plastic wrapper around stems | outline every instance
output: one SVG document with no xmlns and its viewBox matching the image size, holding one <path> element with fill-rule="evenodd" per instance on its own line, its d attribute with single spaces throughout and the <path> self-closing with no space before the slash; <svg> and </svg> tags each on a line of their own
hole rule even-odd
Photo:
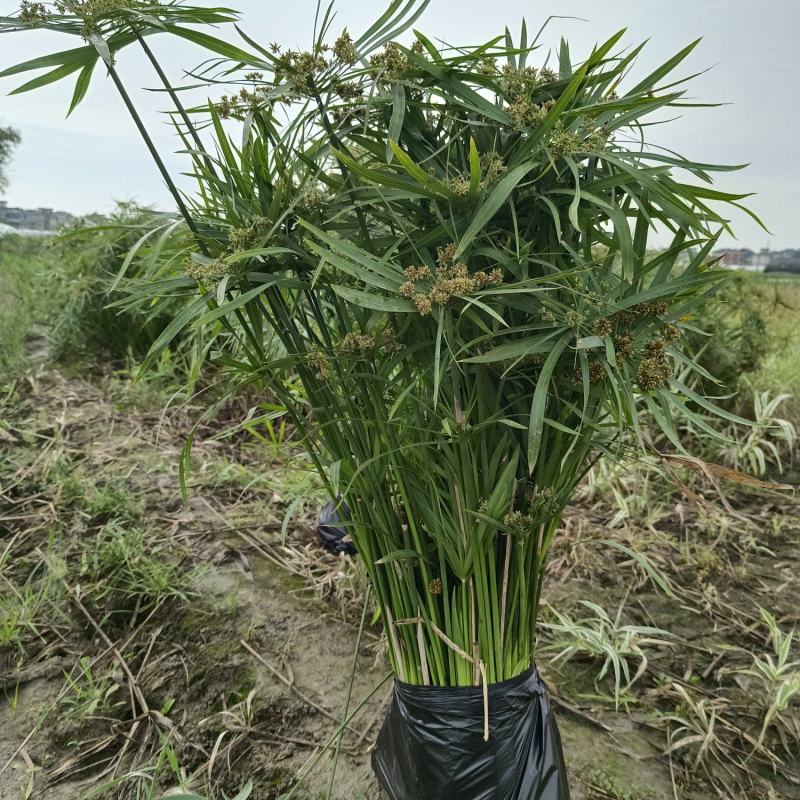
<svg viewBox="0 0 800 800">
<path fill-rule="evenodd" d="M 349 539 L 347 530 L 341 523 L 350 521 L 350 512 L 346 504 L 342 502 L 336 503 L 329 501 L 320 513 L 317 525 L 317 535 L 322 547 L 334 553 L 344 553 L 351 556 L 355 556 L 357 551 L 354 544 Z"/>
<path fill-rule="evenodd" d="M 373 768 L 391 800 L 569 800 L 569 792 L 559 733 L 543 682 L 534 667 L 514 678 L 488 686 L 487 698 L 482 687 L 439 687 L 412 685 L 396 680 L 393 700 L 372 756 Z M 485 737 L 488 712 L 488 740 Z"/>
</svg>

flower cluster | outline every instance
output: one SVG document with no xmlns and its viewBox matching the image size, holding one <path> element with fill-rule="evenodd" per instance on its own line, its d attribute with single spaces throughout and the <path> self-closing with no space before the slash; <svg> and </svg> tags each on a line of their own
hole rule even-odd
<svg viewBox="0 0 800 800">
<path fill-rule="evenodd" d="M 331 374 L 330 366 L 326 357 L 319 349 L 311 349 L 306 355 L 306 360 L 308 364 L 315 372 L 315 376 L 319 379 L 323 380 L 329 378 Z"/>
<path fill-rule="evenodd" d="M 375 334 L 372 335 L 357 331 L 348 332 L 341 340 L 334 345 L 333 349 L 336 356 L 345 357 L 365 358 L 372 355 L 381 350 L 387 353 L 394 352 L 399 346 L 393 326 L 389 323 L 378 324 Z"/>
<path fill-rule="evenodd" d="M 270 219 L 260 216 L 255 216 L 249 226 L 241 228 L 231 228 L 228 235 L 230 246 L 230 250 L 234 252 L 252 249 L 252 248 L 263 244 L 266 234 L 266 230 L 270 224 Z"/>
<path fill-rule="evenodd" d="M 403 79 L 408 71 L 410 66 L 409 58 L 397 42 L 388 42 L 382 52 L 374 54 L 370 57 L 370 70 L 374 76 L 387 83 L 395 82 Z M 411 51 L 417 54 L 421 54 L 425 51 L 420 41 L 415 41 L 411 47 Z"/>
<path fill-rule="evenodd" d="M 356 356 L 365 357 L 374 350 L 376 343 L 375 337 L 365 334 L 350 332 L 345 335 L 343 339 L 334 346 L 334 352 L 339 356 Z"/>
<path fill-rule="evenodd" d="M 594 334 L 601 337 L 609 336 L 611 334 L 613 327 L 611 320 L 605 317 L 596 320 L 594 323 L 593 330 Z"/>
<path fill-rule="evenodd" d="M 588 377 L 590 383 L 595 384 L 602 382 L 607 375 L 602 358 L 595 358 L 589 362 L 588 369 Z M 572 384 L 580 387 L 583 383 L 583 371 L 579 368 L 575 368 L 572 373 Z"/>
<path fill-rule="evenodd" d="M 251 89 L 243 86 L 236 95 L 223 95 L 215 105 L 215 109 L 221 118 L 226 119 L 233 118 L 244 119 L 244 111 L 257 109 L 268 100 L 269 85 L 255 86 Z M 247 77 L 251 78 L 259 73 L 249 73 Z"/>
<path fill-rule="evenodd" d="M 470 189 L 470 180 L 462 174 L 456 177 L 447 179 L 446 184 L 447 186 L 457 197 L 462 198 L 466 197 L 469 193 Z"/>
<path fill-rule="evenodd" d="M 680 329 L 676 326 L 668 323 L 663 326 L 661 335 L 666 343 L 671 343 L 677 340 L 680 336 Z"/>
<path fill-rule="evenodd" d="M 601 151 L 605 149 L 608 143 L 610 132 L 604 127 L 589 130 L 582 144 L 582 149 L 586 151 Z"/>
<path fill-rule="evenodd" d="M 344 100 L 353 100 L 357 99 L 363 95 L 363 88 L 360 83 L 353 81 L 342 81 L 340 80 L 335 82 L 334 87 L 338 95 Z"/>
<path fill-rule="evenodd" d="M 519 511 L 509 511 L 503 519 L 503 523 L 509 535 L 521 541 L 525 541 L 530 535 L 533 524 L 533 520 L 530 515 L 524 514 Z"/>
<path fill-rule="evenodd" d="M 85 38 L 98 30 L 98 22 L 105 17 L 109 17 L 122 11 L 137 7 L 152 5 L 151 0 L 141 0 L 131 3 L 124 0 L 56 0 L 55 7 L 59 14 L 73 14 L 81 19 L 83 23 L 81 35 Z"/>
<path fill-rule="evenodd" d="M 284 55 L 285 62 L 289 69 L 289 75 L 293 82 L 293 94 L 298 97 L 313 95 L 315 91 L 316 76 L 327 68 L 328 64 L 321 50 L 328 49 L 324 45 L 312 51 L 296 52 L 288 49 Z"/>
<path fill-rule="evenodd" d="M 324 191 L 317 189 L 312 189 L 303 195 L 298 205 L 298 210 L 301 215 L 311 215 L 318 214 L 324 210 L 330 201 L 329 195 Z"/>
<path fill-rule="evenodd" d="M 480 155 L 480 161 L 482 176 L 479 186 L 484 189 L 492 185 L 506 170 L 506 166 L 500 154 L 493 150 Z M 469 194 L 471 185 L 470 177 L 464 173 L 446 180 L 447 187 L 459 198 L 464 198 Z"/>
<path fill-rule="evenodd" d="M 649 302 L 641 303 L 631 306 L 630 311 L 637 316 L 641 316 L 660 317 L 667 313 L 669 308 L 668 304 L 662 301 L 651 301 Z"/>
<path fill-rule="evenodd" d="M 554 100 L 549 100 L 539 103 L 535 103 L 525 97 L 521 97 L 516 99 L 507 106 L 506 111 L 511 119 L 513 128 L 518 131 L 521 131 L 539 124 L 544 121 L 554 104 Z"/>
<path fill-rule="evenodd" d="M 452 243 L 444 247 L 440 247 L 437 252 L 437 270 L 434 276 L 427 266 L 407 268 L 404 272 L 406 279 L 399 290 L 403 296 L 412 299 L 419 313 L 424 316 L 430 314 L 435 306 L 445 306 L 453 297 L 470 295 L 479 290 L 503 282 L 502 271 L 495 269 L 488 273 L 483 271 L 470 273 L 465 263 L 455 261 L 456 244 Z M 425 284 L 422 289 L 419 284 Z"/>
<path fill-rule="evenodd" d="M 482 172 L 482 186 L 488 186 L 495 182 L 506 170 L 506 165 L 501 155 L 495 151 L 492 150 L 480 155 L 480 164 Z"/>
<path fill-rule="evenodd" d="M 40 2 L 31 2 L 28 0 L 23 0 L 19 9 L 18 18 L 21 23 L 26 25 L 35 26 L 47 20 L 50 15 L 45 5 Z"/>
<path fill-rule="evenodd" d="M 623 333 L 613 338 L 613 343 L 616 355 L 628 360 L 632 359 L 635 353 L 633 336 L 628 333 Z"/>
<path fill-rule="evenodd" d="M 209 284 L 217 282 L 226 276 L 232 274 L 232 265 L 226 262 L 222 259 L 217 259 L 204 264 L 200 264 L 194 261 L 189 261 L 186 266 L 185 271 L 188 276 L 203 284 Z"/>
<path fill-rule="evenodd" d="M 110 17 L 123 11 L 155 5 L 156 0 L 91 0 L 56 0 L 52 4 L 22 0 L 18 15 L 19 20 L 23 25 L 36 26 L 50 19 L 54 14 L 77 17 L 82 21 L 81 36 L 85 38 L 98 31 L 100 20 Z M 53 11 L 48 10 L 50 4 Z"/>
<path fill-rule="evenodd" d="M 530 499 L 530 514 L 533 519 L 541 521 L 550 517 L 558 510 L 558 499 L 554 491 L 551 487 L 542 487 L 533 489 Z"/>
<path fill-rule="evenodd" d="M 583 149 L 581 137 L 577 133 L 567 130 L 562 125 L 558 124 L 553 128 L 553 132 L 548 144 L 550 151 L 557 156 L 571 155 Z"/>
<path fill-rule="evenodd" d="M 555 323 L 556 319 L 555 315 L 552 310 L 546 308 L 542 308 L 538 313 L 539 319 L 546 323 Z"/>
<path fill-rule="evenodd" d="M 667 358 L 665 344 L 662 339 L 654 339 L 645 346 L 645 356 L 640 363 L 637 374 L 638 383 L 643 390 L 652 390 L 664 386 L 672 375 L 672 368 Z"/>
<path fill-rule="evenodd" d="M 480 74 L 492 76 L 498 74 L 497 62 L 494 57 L 487 56 L 482 59 L 477 66 L 477 70 Z"/>
<path fill-rule="evenodd" d="M 541 69 L 531 66 L 527 66 L 520 69 L 507 63 L 503 68 L 503 74 L 505 78 L 505 88 L 510 99 L 514 101 L 526 98 L 537 88 L 542 85 L 553 82 L 557 76 L 552 70 L 546 67 Z"/>
<path fill-rule="evenodd" d="M 333 52 L 337 59 L 343 63 L 350 66 L 354 65 L 357 60 L 357 52 L 351 37 L 346 29 L 345 29 L 334 44 Z"/>
<path fill-rule="evenodd" d="M 378 75 L 385 81 L 389 82 L 402 79 L 408 69 L 409 63 L 406 55 L 396 42 L 388 42 L 382 52 L 374 54 L 370 57 L 370 67 L 374 75 Z"/>
</svg>

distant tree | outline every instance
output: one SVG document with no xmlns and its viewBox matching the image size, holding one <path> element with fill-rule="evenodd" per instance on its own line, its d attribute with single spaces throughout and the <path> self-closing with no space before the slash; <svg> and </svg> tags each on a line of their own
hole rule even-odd
<svg viewBox="0 0 800 800">
<path fill-rule="evenodd" d="M 0 127 L 0 193 L 5 190 L 7 183 L 7 178 L 5 172 L 5 168 L 10 157 L 13 149 L 20 141 L 20 135 L 16 130 L 10 127 Z"/>
<path fill-rule="evenodd" d="M 771 264 L 765 267 L 765 273 L 783 273 L 800 274 L 800 259 L 793 261 L 788 261 L 778 264 Z"/>
</svg>

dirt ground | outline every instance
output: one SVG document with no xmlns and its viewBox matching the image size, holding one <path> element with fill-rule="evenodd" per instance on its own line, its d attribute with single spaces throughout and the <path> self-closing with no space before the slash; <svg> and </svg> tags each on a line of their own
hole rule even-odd
<svg viewBox="0 0 800 800">
<path fill-rule="evenodd" d="M 216 439 L 220 421 L 200 428 L 193 447 L 188 506 L 181 502 L 178 471 L 181 449 L 195 418 L 191 405 L 162 413 L 159 398 L 114 377 L 70 375 L 43 367 L 7 388 L 0 412 L 0 562 L 5 582 L 23 594 L 46 574 L 55 612 L 31 614 L 20 637 L 0 647 L 0 799 L 77 800 L 86 796 L 156 798 L 186 777 L 231 797 L 251 778 L 254 800 L 273 800 L 288 790 L 339 725 L 352 670 L 362 583 L 356 566 L 315 546 L 312 523 L 322 496 L 291 444 L 255 447 L 246 433 Z M 539 663 L 551 688 L 575 798 L 684 799 L 721 797 L 713 781 L 741 788 L 730 797 L 800 798 L 800 767 L 784 750 L 773 772 L 755 760 L 727 776 L 711 757 L 748 759 L 741 742 L 725 725 L 758 732 L 760 712 L 737 699 L 736 686 L 719 670 L 747 661 L 746 648 L 767 648 L 756 607 L 769 606 L 790 628 L 800 612 L 796 515 L 791 499 L 746 496 L 724 500 L 761 547 L 748 549 L 739 532 L 698 551 L 682 548 L 699 517 L 687 507 L 670 506 L 655 526 L 617 529 L 620 543 L 643 546 L 657 566 L 674 579 L 675 598 L 657 592 L 645 572 L 623 552 L 597 544 L 608 536 L 609 510 L 587 496 L 569 512 L 554 555 L 548 603 L 557 608 L 563 597 L 586 596 L 614 612 L 622 598 L 635 622 L 668 629 L 679 637 L 672 646 L 658 650 L 636 694 L 618 710 L 597 691 L 596 664 L 580 657 L 561 664 Z M 374 691 L 345 732 L 331 797 L 341 800 L 378 800 L 382 795 L 370 771 L 369 754 L 391 693 L 378 630 L 368 626 L 358 655 L 351 710 Z M 182 598 L 165 589 L 157 605 L 119 610 L 104 592 L 109 581 L 84 563 L 87 544 L 103 538 L 111 524 L 142 531 L 143 553 L 170 565 L 183 579 Z M 694 702 L 712 719 L 707 771 L 694 763 L 704 728 L 691 729 L 695 744 L 666 756 L 670 738 L 686 736 L 679 719 L 700 727 Z M 326 797 L 332 759 L 325 753 L 294 797 Z M 282 531 L 287 506 L 297 495 L 307 499 Z M 692 694 L 685 703 L 675 685 Z M 708 500 L 708 515 L 720 506 Z"/>
</svg>

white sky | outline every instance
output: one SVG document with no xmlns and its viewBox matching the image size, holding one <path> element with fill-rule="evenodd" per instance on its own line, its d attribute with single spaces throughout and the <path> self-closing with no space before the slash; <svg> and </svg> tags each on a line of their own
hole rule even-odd
<svg viewBox="0 0 800 800">
<path fill-rule="evenodd" d="M 651 139 L 699 161 L 752 164 L 743 172 L 720 175 L 719 188 L 757 193 L 750 206 L 765 220 L 773 235 L 766 234 L 743 215 L 734 219 L 739 246 L 783 248 L 800 246 L 800 148 L 798 142 L 800 131 L 800 0 L 540 0 L 530 3 L 511 0 L 434 0 L 416 26 L 429 36 L 460 44 L 484 41 L 508 25 L 516 34 L 523 15 L 533 31 L 551 14 L 575 15 L 588 21 L 554 20 L 542 40 L 555 47 L 564 33 L 577 60 L 618 29 L 627 27 L 626 44 L 651 39 L 639 61 L 641 75 L 699 36 L 704 40 L 678 74 L 713 68 L 692 83 L 692 96 L 698 100 L 728 103 L 719 109 L 684 110 L 684 116 L 661 128 Z M 0 81 L 0 124 L 12 124 L 24 137 L 10 169 L 11 184 L 4 198 L 12 205 L 52 207 L 77 213 L 109 209 L 115 200 L 130 199 L 164 208 L 173 208 L 169 197 L 111 82 L 98 69 L 86 100 L 68 120 L 65 116 L 71 84 L 63 83 L 11 98 L 5 95 L 22 82 L 18 76 Z M 266 4 L 263 0 L 231 0 L 242 13 L 242 27 L 258 42 L 305 48 L 310 42 L 315 0 Z M 119 66 L 163 154 L 177 147 L 164 116 L 157 113 L 167 105 L 163 96 L 145 90 L 156 85 L 155 76 L 140 54 L 131 46 L 119 57 Z M 80 41 L 41 30 L 0 36 L 0 68 L 44 53 L 77 46 Z M 205 57 L 198 48 L 170 37 L 152 37 L 149 41 L 174 81 Z M 334 33 L 346 25 L 354 34 L 360 32 L 386 3 L 362 0 L 338 0 Z M 0 0 L 0 16 L 13 12 L 16 0 Z M 184 166 L 180 156 L 170 156 L 167 162 L 176 174 Z M 231 27 L 223 34 L 232 41 L 238 37 Z"/>
</svg>

